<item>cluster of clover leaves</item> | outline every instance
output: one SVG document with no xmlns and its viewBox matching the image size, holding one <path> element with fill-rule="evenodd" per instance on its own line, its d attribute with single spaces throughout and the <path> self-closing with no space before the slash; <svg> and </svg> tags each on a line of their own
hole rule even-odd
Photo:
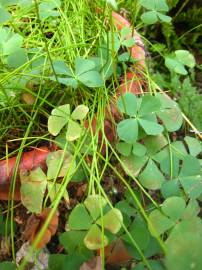
<svg viewBox="0 0 202 270">
<path fill-rule="evenodd" d="M 176 141 L 170 142 L 168 139 L 168 132 L 178 131 L 182 124 L 182 119 L 181 112 L 177 104 L 164 94 L 157 94 L 156 96 L 146 95 L 140 98 L 137 97 L 131 93 L 128 93 L 118 99 L 118 106 L 120 111 L 130 117 L 118 123 L 117 130 L 118 135 L 121 140 L 117 145 L 117 150 L 122 154 L 124 163 L 130 165 L 134 162 L 134 166 L 126 166 L 132 168 L 132 174 L 135 176 L 139 175 L 139 180 L 144 187 L 153 190 L 161 188 L 167 182 L 166 179 L 179 180 L 185 191 L 189 196 L 197 192 L 196 198 L 202 191 L 200 188 L 200 181 L 198 181 L 200 174 L 200 165 L 199 161 L 196 157 L 201 151 L 201 144 L 197 139 L 187 136 L 184 139 L 186 145 L 181 141 Z M 186 177 L 192 177 L 186 181 Z M 188 147 L 189 153 L 187 152 Z"/>
<path fill-rule="evenodd" d="M 65 152 L 62 150 L 56 150 L 58 151 L 51 152 L 48 156 L 46 161 L 47 167 L 47 173 L 45 174 L 43 170 L 39 167 L 29 172 L 23 171 L 20 173 L 21 187 L 20 191 L 21 193 L 21 198 L 22 204 L 26 207 L 29 212 L 39 214 L 42 212 L 43 206 L 44 197 L 46 193 L 46 190 L 48 190 L 48 196 L 53 203 L 56 198 L 57 194 L 61 187 L 61 183 L 56 181 L 56 180 L 64 177 L 71 168 L 70 177 L 74 174 L 76 166 L 76 162 L 75 162 L 71 153 L 69 152 Z M 63 197 L 68 204 L 69 201 L 69 196 L 67 190 L 63 193 Z"/>
<path fill-rule="evenodd" d="M 95 251 L 99 251 L 101 248 L 105 247 L 114 239 L 116 234 L 120 231 L 123 221 L 123 216 L 121 212 L 118 208 L 113 208 L 109 207 L 106 199 L 100 195 L 97 194 L 93 195 L 89 195 L 83 202 L 76 205 L 73 209 L 68 217 L 66 225 L 66 231 L 60 235 L 59 239 L 60 243 L 64 248 L 67 254 L 51 254 L 49 260 L 49 265 L 55 265 L 61 269 L 79 269 L 82 263 L 94 257 Z"/>
<path fill-rule="evenodd" d="M 174 262 L 177 262 L 179 269 L 185 269 L 190 262 L 197 265 L 201 265 L 200 252 L 201 248 L 200 239 L 202 232 L 202 224 L 198 215 L 200 210 L 198 201 L 202 199 L 202 187 L 200 162 L 198 158 L 201 152 L 201 143 L 195 138 L 187 136 L 182 140 L 169 141 L 169 133 L 179 130 L 183 122 L 181 111 L 177 104 L 166 95 L 158 93 L 154 97 L 148 94 L 138 97 L 131 93 L 127 93 L 118 99 L 118 109 L 126 117 L 117 124 L 117 133 L 120 140 L 116 147 L 121 156 L 121 164 L 128 175 L 142 186 L 146 191 L 159 192 L 163 200 L 158 209 L 152 206 L 148 211 L 149 224 L 140 216 L 139 212 L 130 195 L 125 194 L 126 198 L 116 204 L 114 209 L 108 207 L 105 199 L 99 195 L 89 195 L 85 201 L 74 208 L 69 216 L 67 224 L 67 231 L 61 235 L 60 242 L 68 253 L 66 259 L 77 254 L 74 264 L 78 258 L 80 263 L 93 256 L 92 251 L 107 245 L 113 241 L 122 241 L 131 257 L 139 261 L 139 267 L 145 267 L 140 252 L 142 252 L 150 265 L 162 269 L 164 264 L 168 269 L 172 269 Z M 82 121 L 88 110 L 81 105 L 81 118 L 75 118 L 74 113 L 70 113 L 69 106 L 63 105 L 53 110 L 48 122 L 49 130 L 55 137 L 61 130 L 65 131 L 66 139 L 71 141 L 71 135 L 69 138 L 69 120 L 77 122 Z M 157 234 L 164 242 L 166 250 L 165 260 L 152 260 L 153 255 L 162 255 L 162 250 L 156 238 Z M 194 255 L 189 251 L 190 240 L 193 245 Z M 135 248 L 131 236 L 140 249 Z M 127 227 L 128 233 L 123 229 L 122 224 Z M 177 255 L 173 250 L 178 247 Z M 192 235 L 195 229 L 196 235 Z M 75 140 L 77 137 L 72 136 Z"/>
<path fill-rule="evenodd" d="M 112 34 L 110 31 L 104 35 L 101 45 L 98 48 L 97 55 L 93 57 L 90 57 L 87 59 L 80 57 L 76 57 L 74 63 L 74 67 L 69 66 L 62 60 L 54 60 L 53 65 L 54 73 L 48 78 L 51 80 L 67 86 L 69 86 L 75 89 L 82 85 L 91 88 L 103 87 L 105 82 L 113 73 L 113 57 L 117 57 L 118 62 L 122 62 L 131 61 L 130 52 L 125 52 L 119 55 L 119 51 L 122 47 L 126 50 L 132 47 L 135 43 L 134 37 L 129 38 L 131 35 L 131 31 L 129 27 L 124 27 L 120 32 L 120 34 L 116 33 L 113 34 L 113 41 L 112 38 Z M 112 57 L 112 49 L 115 55 Z"/>
<path fill-rule="evenodd" d="M 202 266 L 202 261 L 199 254 L 202 250 L 201 240 L 202 234 L 202 224 L 201 219 L 197 216 L 201 210 L 198 203 L 202 198 L 202 179 L 200 159 L 196 158 L 201 154 L 202 146 L 200 142 L 194 137 L 187 136 L 182 140 L 169 141 L 169 132 L 173 132 L 179 130 L 182 124 L 182 119 L 181 112 L 177 104 L 166 95 L 158 93 L 155 97 L 148 94 L 141 97 L 137 97 L 131 93 L 127 93 L 120 97 L 118 101 L 118 108 L 126 118 L 117 124 L 117 133 L 120 140 L 116 147 L 121 156 L 122 165 L 127 174 L 140 184 L 147 191 L 160 191 L 161 195 L 164 200 L 160 207 L 153 210 L 149 210 L 149 217 L 150 225 L 146 226 L 142 224 L 141 235 L 140 239 L 134 235 L 146 257 L 150 257 L 152 253 L 148 238 L 148 229 L 151 234 L 150 237 L 155 235 L 152 230 L 155 228 L 158 234 L 164 241 L 166 249 L 166 254 L 164 263 L 168 269 L 180 269 L 187 269 L 191 263 L 199 268 Z M 119 207 L 129 216 L 132 214 L 129 207 L 127 208 L 126 205 L 130 206 L 127 201 L 121 201 Z M 134 258 L 138 257 L 136 252 L 129 246 L 129 251 L 133 254 Z M 124 204 L 128 211 L 122 209 Z M 192 247 L 192 252 L 190 252 L 190 243 Z M 143 242 L 142 239 L 148 239 Z M 127 244 L 131 241 L 127 240 Z"/>
<path fill-rule="evenodd" d="M 107 234 L 107 231 L 112 234 L 116 234 L 120 229 L 122 225 L 123 219 L 122 215 L 119 209 L 115 208 L 110 209 L 107 205 L 107 202 L 105 198 L 99 195 L 89 195 L 83 203 L 77 205 L 72 211 L 68 219 L 68 225 L 69 231 L 63 234 L 62 235 L 60 241 L 66 248 L 68 252 L 74 252 L 74 249 L 80 249 L 84 246 L 90 250 L 96 250 L 101 249 L 104 244 L 104 246 L 108 245 L 109 241 Z M 74 243 L 74 248 L 71 246 L 73 241 Z M 76 238 L 76 241 L 73 240 Z"/>
<path fill-rule="evenodd" d="M 61 187 L 61 183 L 56 182 L 57 178 L 63 178 L 69 170 L 70 177 L 73 176 L 76 170 L 76 162 L 73 158 L 72 152 L 68 151 L 58 150 L 50 153 L 47 158 L 46 163 L 48 168 L 46 175 L 40 167 L 33 170 L 29 172 L 21 172 L 20 176 L 21 182 L 21 197 L 22 203 L 30 212 L 35 213 L 41 213 L 42 209 L 43 201 L 46 190 L 48 189 L 48 195 L 53 203 L 57 195 L 57 193 Z M 83 132 L 83 128 L 82 121 L 86 116 L 89 109 L 84 105 L 78 105 L 71 114 L 69 103 L 58 107 L 52 110 L 51 114 L 48 120 L 48 129 L 50 133 L 55 136 L 64 130 L 64 137 L 67 142 L 73 142 L 81 136 Z M 69 199 L 67 191 L 66 191 L 63 196 L 66 201 L 70 200 Z"/>
</svg>

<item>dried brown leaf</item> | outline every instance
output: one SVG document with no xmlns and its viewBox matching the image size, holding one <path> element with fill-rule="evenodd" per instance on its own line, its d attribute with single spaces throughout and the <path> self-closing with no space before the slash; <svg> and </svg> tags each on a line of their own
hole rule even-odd
<svg viewBox="0 0 202 270">
<path fill-rule="evenodd" d="M 38 235 L 40 231 L 47 219 L 49 215 L 51 210 L 50 208 L 47 208 L 43 210 L 41 214 L 36 215 L 36 214 L 31 215 L 27 222 L 24 234 L 24 238 L 32 243 L 34 242 Z M 50 241 L 52 236 L 56 233 L 58 226 L 58 215 L 56 214 L 55 213 L 51 220 L 39 243 L 37 245 L 37 249 L 41 249 L 43 247 Z"/>
<path fill-rule="evenodd" d="M 79 270 L 102 270 L 102 260 L 100 256 L 96 256 L 98 257 L 94 257 L 89 261 L 82 264 Z"/>
<path fill-rule="evenodd" d="M 124 263 L 132 259 L 132 258 L 129 254 L 122 240 L 120 239 L 114 240 L 111 244 L 106 247 L 105 248 L 105 254 L 106 262 L 111 265 L 119 265 Z"/>
<path fill-rule="evenodd" d="M 2 185 L 0 185 L 0 201 L 3 200 L 8 201 L 6 200 L 12 199 L 12 192 L 10 194 L 9 190 L 10 192 L 10 183 L 6 183 Z M 20 183 L 16 183 L 15 188 L 14 197 L 13 199 L 16 201 L 20 201 L 21 199 L 20 187 Z"/>
</svg>

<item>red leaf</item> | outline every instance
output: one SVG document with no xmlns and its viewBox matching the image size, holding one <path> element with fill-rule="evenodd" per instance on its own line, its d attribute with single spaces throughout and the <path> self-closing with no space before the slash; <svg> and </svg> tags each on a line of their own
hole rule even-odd
<svg viewBox="0 0 202 270">
<path fill-rule="evenodd" d="M 111 244 L 106 247 L 105 248 L 105 253 L 106 263 L 110 264 L 111 265 L 119 265 L 125 263 L 133 258 L 131 257 L 126 249 L 124 244 L 122 240 L 120 239 L 118 239 L 114 241 Z"/>
<path fill-rule="evenodd" d="M 136 43 L 135 44 L 131 49 L 131 53 L 132 57 L 136 60 L 140 60 L 137 62 L 143 67 L 145 67 L 145 54 L 144 45 L 142 41 L 140 36 L 134 28 L 133 31 L 132 35 L 127 38 L 133 37 Z M 112 15 L 114 20 L 114 23 L 118 30 L 120 30 L 125 27 L 131 27 L 130 23 L 123 17 L 117 13 L 113 11 Z"/>
<path fill-rule="evenodd" d="M 104 120 L 104 129 L 105 135 L 110 143 L 114 141 L 115 135 L 115 130 L 112 124 L 108 119 Z M 97 133 L 96 132 L 97 126 L 97 121 L 96 116 L 94 116 L 91 123 L 92 127 L 93 134 Z M 102 133 L 103 132 L 99 131 L 98 140 L 98 141 L 100 145 L 102 142 Z M 103 143 L 102 149 L 102 154 L 105 154 L 106 149 L 106 145 L 104 144 Z M 87 129 L 89 126 L 89 122 L 87 119 L 85 123 L 85 128 Z"/>
<path fill-rule="evenodd" d="M 42 148 L 37 148 L 31 151 L 23 153 L 22 156 L 18 169 L 18 178 L 19 176 L 19 172 L 22 171 L 30 171 L 38 167 L 40 167 L 43 169 L 47 168 L 46 167 L 46 159 L 50 151 L 47 147 L 40 147 Z M 13 157 L 6 160 L 4 160 L 0 161 L 0 185 L 10 181 L 12 177 L 14 171 L 16 160 L 17 157 Z"/>
<path fill-rule="evenodd" d="M 95 257 L 94 257 L 89 261 L 82 264 L 79 270 L 102 270 L 102 262 L 101 257 L 97 257 L 99 256 Z"/>
<path fill-rule="evenodd" d="M 113 11 L 112 14 L 114 21 L 113 19 L 114 25 L 118 28 L 116 29 L 120 30 L 125 27 L 130 27 L 130 24 L 124 17 L 117 13 Z"/>
<path fill-rule="evenodd" d="M 142 92 L 142 79 L 138 78 L 138 76 L 132 72 L 128 72 L 126 75 L 126 79 L 122 79 L 120 87 L 119 87 L 117 95 L 119 95 L 118 96 L 127 92 L 130 92 L 136 95 L 141 94 Z"/>
<path fill-rule="evenodd" d="M 134 72 L 127 72 L 126 78 L 122 79 L 121 84 L 118 89 L 114 97 L 115 101 L 119 95 L 123 94 L 128 91 L 133 93 L 136 95 L 142 93 L 142 88 L 145 88 L 145 84 L 142 77 L 138 74 L 140 70 L 145 67 L 145 54 L 144 45 L 139 35 L 135 29 L 133 29 L 133 33 L 128 36 L 128 38 L 133 37 L 136 41 L 135 45 L 131 49 L 131 55 L 135 60 L 139 61 L 133 66 Z M 111 100 L 109 105 L 106 107 L 105 112 L 104 129 L 105 135 L 110 143 L 114 142 L 115 136 L 115 131 L 114 122 L 118 121 L 121 116 L 117 108 L 117 104 L 114 104 L 113 100 Z M 118 30 L 120 30 L 125 27 L 131 27 L 130 23 L 123 17 L 114 11 L 112 14 L 114 23 Z M 91 123 L 93 132 L 95 134 L 97 126 L 96 114 L 93 118 Z M 102 139 L 102 133 L 100 130 L 99 135 L 99 142 L 101 145 Z M 85 128 L 89 128 L 89 121 L 85 121 Z M 104 144 L 102 150 L 102 154 L 105 154 L 106 148 Z M 100 11 L 100 9 L 97 9 L 98 14 Z"/>
<path fill-rule="evenodd" d="M 2 185 L 0 185 L 0 201 L 2 200 L 6 200 L 6 201 L 10 199 L 11 200 L 12 200 L 12 191 L 9 196 L 10 184 L 11 183 L 6 183 Z M 20 201 L 21 199 L 20 187 L 20 183 L 18 183 L 20 182 L 16 183 L 15 188 L 14 197 L 13 199 L 16 201 Z"/>
<path fill-rule="evenodd" d="M 24 238 L 32 243 L 34 242 L 40 231 L 47 219 L 50 213 L 51 209 L 49 208 L 45 208 L 42 212 L 42 213 L 38 215 L 34 214 L 30 216 L 27 222 L 24 234 Z M 58 226 L 58 215 L 56 214 L 55 213 L 51 220 L 39 243 L 37 245 L 37 249 L 41 249 L 43 247 L 50 241 L 52 236 L 56 233 Z"/>
</svg>

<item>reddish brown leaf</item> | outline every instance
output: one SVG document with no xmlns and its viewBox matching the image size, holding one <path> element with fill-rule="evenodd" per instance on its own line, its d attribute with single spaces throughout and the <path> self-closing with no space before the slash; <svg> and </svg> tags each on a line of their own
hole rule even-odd
<svg viewBox="0 0 202 270">
<path fill-rule="evenodd" d="M 136 60 L 139 60 L 138 63 L 140 66 L 145 67 L 145 54 L 144 45 L 142 41 L 140 36 L 134 28 L 133 31 L 133 36 L 132 35 L 127 38 L 133 37 L 135 39 L 135 44 L 131 49 L 131 53 L 132 57 Z M 112 13 L 114 24 L 118 30 L 120 30 L 125 27 L 131 27 L 130 23 L 122 16 L 119 14 L 115 12 Z"/>
<path fill-rule="evenodd" d="M 58 216 L 56 213 L 51 220 L 48 227 L 51 233 L 51 235 L 54 235 L 56 233 L 58 225 Z M 50 214 L 51 209 L 49 208 L 45 208 L 41 214 L 40 216 L 43 221 L 44 224 L 46 220 L 47 219 L 49 214 Z"/>
<path fill-rule="evenodd" d="M 50 208 L 47 208 L 43 210 L 41 214 L 37 215 L 35 214 L 31 215 L 27 222 L 24 234 L 24 238 L 32 243 L 33 243 L 47 219 L 49 215 L 51 210 Z M 43 247 L 51 240 L 51 236 L 52 236 L 56 233 L 58 226 L 58 215 L 56 214 L 54 214 L 45 232 L 40 241 L 37 245 L 37 249 L 39 249 Z"/>
<path fill-rule="evenodd" d="M 37 245 L 37 247 L 35 248 L 39 249 L 43 248 L 46 244 L 50 242 L 52 236 L 51 232 L 47 227 L 47 229 L 44 234 L 43 236 Z M 35 235 L 32 239 L 31 243 L 33 243 L 37 235 Z"/>
<path fill-rule="evenodd" d="M 38 215 L 32 214 L 28 219 L 26 224 L 25 231 L 23 233 L 23 237 L 25 240 L 29 240 L 31 239 L 33 234 L 37 231 L 39 226 L 40 226 L 40 217 L 39 219 Z"/>
<path fill-rule="evenodd" d="M 111 244 L 106 247 L 105 248 L 105 253 L 106 263 L 110 264 L 111 265 L 118 265 L 123 264 L 132 259 L 132 258 L 127 251 L 123 242 L 121 239 L 114 240 Z"/>
<path fill-rule="evenodd" d="M 36 99 L 36 97 L 31 94 L 27 92 L 23 92 L 25 93 L 22 93 L 21 97 L 24 102 L 29 105 L 33 105 L 35 103 Z"/>
<path fill-rule="evenodd" d="M 141 94 L 142 92 L 142 80 L 135 74 L 131 72 L 128 72 L 126 75 L 126 79 L 122 79 L 121 84 L 118 90 L 117 95 L 123 94 L 127 92 L 130 92 L 136 95 Z"/>
<path fill-rule="evenodd" d="M 118 30 L 120 30 L 125 27 L 130 27 L 130 24 L 124 17 L 117 13 L 113 11 L 112 13 L 114 25 L 116 26 Z"/>
<path fill-rule="evenodd" d="M 105 135 L 107 138 L 109 142 L 113 142 L 115 137 L 115 130 L 112 123 L 108 120 L 106 120 L 108 119 L 104 120 L 104 129 Z M 96 133 L 97 125 L 97 121 L 96 116 L 94 116 L 91 123 L 92 127 L 92 130 L 94 134 Z M 101 144 L 102 142 L 102 133 L 103 132 L 99 131 L 98 140 L 99 144 Z M 102 149 L 102 154 L 105 154 L 106 149 L 106 145 L 104 144 L 103 143 Z M 89 127 L 89 123 L 88 119 L 85 123 L 85 128 L 87 128 Z"/>
<path fill-rule="evenodd" d="M 10 199 L 11 200 L 12 200 L 12 191 L 9 196 L 10 184 L 11 183 L 6 183 L 2 185 L 0 185 L 0 201 L 2 200 L 6 200 L 6 201 Z M 13 198 L 15 201 L 19 201 L 21 200 L 20 187 L 20 183 L 17 182 L 15 186 L 14 198 Z"/>
<path fill-rule="evenodd" d="M 78 186 L 76 193 L 76 197 L 80 199 L 83 197 L 87 189 L 87 184 L 86 183 L 84 184 L 80 184 L 82 185 Z"/>
<path fill-rule="evenodd" d="M 98 257 L 94 257 L 89 261 L 82 264 L 79 270 L 102 270 L 102 262 L 101 257 L 97 256 Z"/>
<path fill-rule="evenodd" d="M 122 79 L 121 84 L 118 89 L 117 92 L 110 102 L 110 104 L 106 107 L 105 112 L 104 128 L 105 134 L 109 142 L 112 143 L 115 138 L 114 123 L 120 119 L 120 114 L 117 109 L 117 105 L 112 101 L 117 100 L 118 96 L 128 91 L 133 93 L 136 95 L 142 93 L 142 88 L 144 88 L 144 82 L 142 76 L 137 75 L 145 66 L 145 54 L 144 45 L 139 35 L 134 28 L 133 33 L 131 32 L 127 38 L 133 37 L 136 41 L 135 45 L 131 49 L 131 56 L 135 59 L 133 60 L 138 60 L 138 65 L 137 63 L 133 66 L 134 72 L 128 71 L 126 74 L 126 78 Z M 114 24 L 119 31 L 125 27 L 131 27 L 130 23 L 123 17 L 114 11 L 112 14 L 113 18 Z M 96 114 L 93 118 L 91 123 L 93 132 L 95 134 L 97 126 Z M 102 134 L 103 133 L 99 132 L 99 145 L 102 141 Z M 106 148 L 103 144 L 102 150 L 102 154 L 105 154 Z M 85 121 L 85 127 L 88 128 L 89 126 L 89 121 Z M 101 9 L 97 9 L 97 12 L 100 13 Z"/>
<path fill-rule="evenodd" d="M 110 100 L 110 104 L 107 105 L 105 112 L 105 117 L 108 121 L 112 122 L 114 121 L 116 122 L 121 120 L 121 115 L 119 111 L 117 109 L 117 105 L 118 93 L 117 91 L 117 95 Z"/>
<path fill-rule="evenodd" d="M 31 151 L 23 153 L 22 156 L 18 169 L 18 177 L 20 171 L 30 171 L 36 168 L 40 167 L 43 169 L 47 168 L 46 167 L 46 161 L 47 157 L 50 152 L 50 150 L 46 147 L 40 147 L 42 148 L 37 148 Z M 4 160 L 0 161 L 0 185 L 10 181 L 12 177 L 14 170 L 16 161 L 16 157 L 12 157 L 7 160 Z"/>
<path fill-rule="evenodd" d="M 145 66 L 145 56 L 144 43 L 143 43 L 141 38 L 137 31 L 134 29 L 133 28 L 133 33 L 126 38 L 130 38 L 133 37 L 135 41 L 135 45 L 130 49 L 131 51 L 131 55 L 134 59 L 139 60 L 138 63 L 140 64 L 139 67 L 144 68 Z M 131 28 L 131 25 L 129 21 L 119 14 L 113 11 L 113 13 L 112 11 L 113 22 L 115 26 L 119 31 L 123 29 L 125 27 Z M 96 11 L 97 13 L 101 13 L 103 11 L 99 8 L 97 8 Z"/>
</svg>

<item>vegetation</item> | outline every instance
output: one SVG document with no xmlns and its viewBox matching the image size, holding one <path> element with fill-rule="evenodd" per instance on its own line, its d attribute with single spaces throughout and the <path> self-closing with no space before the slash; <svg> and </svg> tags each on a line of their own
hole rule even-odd
<svg viewBox="0 0 202 270">
<path fill-rule="evenodd" d="M 200 49 L 201 25 L 199 20 L 202 9 L 189 1 L 169 0 L 138 0 L 134 1 L 98 0 L 94 1 L 84 0 L 71 1 L 65 0 L 0 0 L 0 190 L 0 240 L 2 249 L 0 253 L 0 269 L 6 270 L 43 269 L 53 270 L 66 269 L 84 270 L 88 269 L 175 270 L 202 269 L 202 224 L 201 217 L 202 185 L 201 162 L 202 115 Z"/>
</svg>

